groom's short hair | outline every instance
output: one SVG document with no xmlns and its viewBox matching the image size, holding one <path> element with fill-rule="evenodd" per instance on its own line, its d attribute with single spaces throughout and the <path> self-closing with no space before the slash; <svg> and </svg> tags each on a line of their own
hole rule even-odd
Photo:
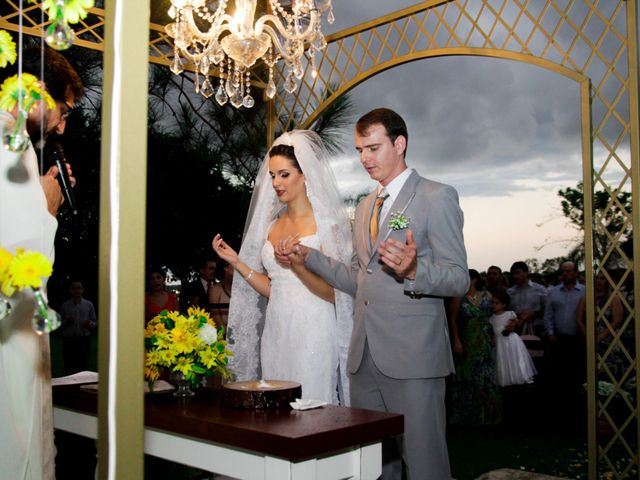
<svg viewBox="0 0 640 480">
<path fill-rule="evenodd" d="M 356 130 L 359 135 L 365 136 L 370 127 L 374 125 L 381 125 L 385 128 L 386 132 L 392 143 L 400 136 L 404 137 L 408 146 L 408 133 L 406 124 L 402 117 L 393 110 L 386 108 L 377 108 L 363 115 L 356 123 Z M 405 147 L 404 155 L 406 158 L 406 153 L 407 147 Z"/>
</svg>

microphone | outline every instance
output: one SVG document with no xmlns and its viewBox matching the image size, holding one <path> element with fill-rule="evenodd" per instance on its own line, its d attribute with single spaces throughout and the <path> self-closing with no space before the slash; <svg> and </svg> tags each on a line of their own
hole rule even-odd
<svg viewBox="0 0 640 480">
<path fill-rule="evenodd" d="M 74 192 L 73 192 L 70 180 L 66 166 L 66 161 L 64 156 L 64 152 L 61 145 L 55 141 L 47 145 L 50 152 L 50 161 L 57 167 L 59 172 L 57 177 L 65 199 L 71 212 L 76 216 L 78 212 Z"/>
</svg>

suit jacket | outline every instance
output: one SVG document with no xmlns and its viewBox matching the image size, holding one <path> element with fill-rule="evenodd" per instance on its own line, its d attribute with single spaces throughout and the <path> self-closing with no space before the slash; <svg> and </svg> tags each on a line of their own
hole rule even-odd
<svg viewBox="0 0 640 480">
<path fill-rule="evenodd" d="M 199 276 L 195 281 L 188 283 L 182 288 L 181 288 L 179 300 L 180 304 L 180 312 L 186 313 L 190 305 L 198 306 L 208 311 L 210 306 L 209 304 L 207 292 L 202 284 Z"/>
<path fill-rule="evenodd" d="M 353 234 L 354 253 L 351 266 L 341 264 L 315 251 L 310 252 L 306 262 L 307 267 L 321 276 L 333 286 L 355 296 L 354 326 L 350 344 L 348 367 L 349 373 L 355 373 L 359 368 L 367 341 L 374 363 L 386 376 L 399 379 L 444 377 L 454 371 L 443 297 L 463 295 L 468 290 L 469 278 L 462 230 L 463 215 L 458 203 L 458 193 L 450 186 L 425 179 L 413 171 L 389 211 L 402 213 L 410 219 L 409 226 L 415 237 L 418 261 L 416 277 L 413 282 L 397 278 L 379 259 L 377 248 L 380 241 L 388 237 L 406 242 L 406 230 L 390 230 L 388 226 L 389 215 L 380 223 L 378 241 L 373 247 L 370 243 L 369 224 L 377 192 L 373 192 L 360 202 L 356 210 Z"/>
</svg>

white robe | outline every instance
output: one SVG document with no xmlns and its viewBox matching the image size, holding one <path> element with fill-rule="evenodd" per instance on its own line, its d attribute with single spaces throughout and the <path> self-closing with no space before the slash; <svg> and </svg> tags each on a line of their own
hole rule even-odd
<svg viewBox="0 0 640 480">
<path fill-rule="evenodd" d="M 18 293 L 11 298 L 12 309 L 11 314 L 0 321 L 0 468 L 2 477 L 19 480 L 28 479 L 54 479 L 54 456 L 49 347 L 49 335 L 38 336 L 30 326 L 35 306 L 33 293 Z M 17 247 L 40 251 L 53 261 L 55 232 L 57 228 L 57 220 L 48 212 L 46 199 L 41 186 L 36 156 L 32 146 L 21 156 L 8 151 L 0 144 L 0 245 L 14 254 Z M 13 121 L 13 117 L 5 112 L 0 112 L 0 134 L 4 135 L 6 126 Z"/>
</svg>

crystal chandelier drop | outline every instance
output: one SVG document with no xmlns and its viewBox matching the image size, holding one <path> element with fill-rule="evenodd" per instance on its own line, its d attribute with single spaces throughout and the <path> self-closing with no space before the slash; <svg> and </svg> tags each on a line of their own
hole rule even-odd
<svg viewBox="0 0 640 480">
<path fill-rule="evenodd" d="M 334 23 L 331 0 L 290 0 L 289 4 L 276 0 L 267 0 L 269 12 L 255 20 L 257 0 L 235 0 L 235 12 L 232 16 L 226 13 L 228 0 L 172 0 L 168 14 L 176 22 L 166 25 L 166 31 L 174 40 L 174 58 L 171 69 L 174 74 L 181 74 L 184 60 L 190 60 L 196 67 L 195 89 L 207 98 L 214 94 L 217 102 L 222 106 L 228 101 L 235 107 L 251 108 L 255 103 L 251 93 L 250 70 L 260 58 L 268 69 L 267 98 L 273 98 L 276 93 L 273 71 L 276 63 L 282 59 L 285 63 L 285 90 L 290 93 L 295 91 L 304 73 L 302 60 L 306 46 L 313 77 L 317 74 L 315 64 L 315 54 L 325 48 L 327 44 L 320 27 L 320 17 L 326 11 L 328 23 Z M 212 65 L 219 68 L 219 85 L 215 88 L 208 76 Z"/>
</svg>

